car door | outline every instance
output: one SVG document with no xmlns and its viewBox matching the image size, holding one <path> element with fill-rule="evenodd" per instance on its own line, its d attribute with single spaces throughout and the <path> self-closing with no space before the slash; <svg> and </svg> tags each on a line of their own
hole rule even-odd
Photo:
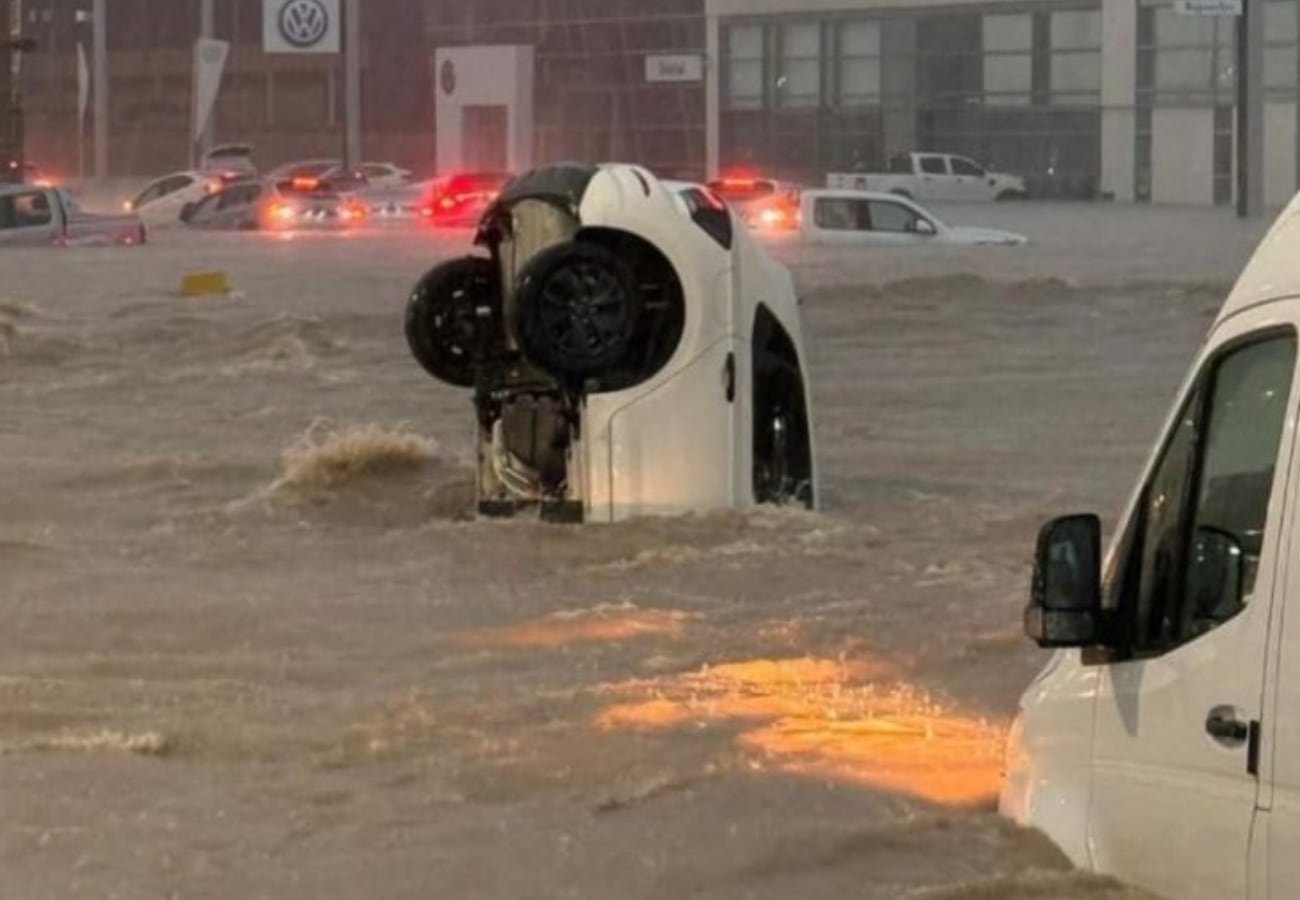
<svg viewBox="0 0 1300 900">
<path fill-rule="evenodd" d="M 988 175 L 984 169 L 969 158 L 953 156 L 949 160 L 953 182 L 953 191 L 956 199 L 969 202 L 980 202 L 994 199 L 993 190 L 989 183 Z"/>
<path fill-rule="evenodd" d="M 49 244 L 55 236 L 55 211 L 52 207 L 48 195 L 43 191 L 29 191 L 0 197 L 0 245 L 8 246 Z"/>
<path fill-rule="evenodd" d="M 917 170 L 916 181 L 917 186 L 916 199 L 921 201 L 940 202 L 949 202 L 960 199 L 956 192 L 947 157 L 939 154 L 919 154 L 916 159 Z"/>
<path fill-rule="evenodd" d="M 1282 524 L 1288 511 L 1290 461 L 1294 435 L 1296 331 L 1276 323 L 1300 317 L 1296 302 L 1245 311 L 1219 327 L 1157 454 L 1107 569 L 1106 605 L 1133 649 L 1129 658 L 1102 661 L 1096 702 L 1088 840 L 1094 866 L 1160 895 L 1181 900 L 1234 900 L 1247 897 L 1247 863 L 1258 798 L 1257 766 L 1265 666 Z"/>
<path fill-rule="evenodd" d="M 802 225 L 805 237 L 819 243 L 840 244 L 867 243 L 874 242 L 870 227 L 870 217 L 868 205 L 865 199 L 848 196 L 825 195 L 809 192 L 804 202 L 812 207 L 803 214 Z"/>
</svg>

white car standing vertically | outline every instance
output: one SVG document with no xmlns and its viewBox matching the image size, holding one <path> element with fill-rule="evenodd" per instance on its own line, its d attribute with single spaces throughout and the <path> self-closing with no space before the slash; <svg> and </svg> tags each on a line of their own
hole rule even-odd
<svg viewBox="0 0 1300 900">
<path fill-rule="evenodd" d="M 535 509 L 546 520 L 597 522 L 750 507 L 762 503 L 816 506 L 813 430 L 799 307 L 789 272 L 770 259 L 723 202 L 702 185 L 663 182 L 638 165 L 563 165 L 529 172 L 509 183 L 480 223 L 477 242 L 488 254 L 442 263 L 420 280 L 407 305 L 407 337 L 416 360 L 437 379 L 473 391 L 478 431 L 478 509 L 485 516 L 506 516 Z"/>
<path fill-rule="evenodd" d="M 1289 900 L 1300 894 L 1300 565 L 1297 343 L 1300 330 L 1300 196 L 1273 226 L 1229 295 L 1193 364 L 1103 562 L 1098 517 L 1080 514 L 1049 522 L 1040 533 L 1026 632 L 1055 654 L 1025 694 L 1009 742 L 1001 810 L 1018 822 L 1042 829 L 1080 866 L 1110 874 L 1171 900 Z"/>
</svg>

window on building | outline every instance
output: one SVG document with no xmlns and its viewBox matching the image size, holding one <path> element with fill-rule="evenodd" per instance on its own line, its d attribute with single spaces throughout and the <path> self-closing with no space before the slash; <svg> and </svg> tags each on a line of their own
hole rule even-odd
<svg viewBox="0 0 1300 900">
<path fill-rule="evenodd" d="M 760 24 L 730 26 L 727 33 L 727 106 L 731 109 L 757 109 L 763 107 L 764 29 Z"/>
<path fill-rule="evenodd" d="M 1265 91 L 1270 95 L 1278 95 L 1292 100 L 1300 89 L 1300 33 L 1300 0 L 1270 0 L 1263 6 L 1265 42 L 1263 66 L 1263 80 Z"/>
<path fill-rule="evenodd" d="M 984 15 L 982 24 L 984 56 L 983 61 L 983 82 L 985 103 L 1003 105 L 1024 105 L 1030 103 L 1033 86 L 1033 58 L 1034 40 L 1033 17 L 1029 14 Z"/>
<path fill-rule="evenodd" d="M 881 39 L 879 22 L 843 22 L 839 28 L 838 39 L 839 61 L 839 102 L 842 107 L 858 107 L 878 105 L 880 101 L 881 87 Z"/>
<path fill-rule="evenodd" d="M 1101 54 L 1102 38 L 1101 13 L 1096 10 L 1064 10 L 1050 13 L 1051 68 L 1050 75 L 1052 103 L 1063 105 L 1099 105 L 1101 88 Z"/>
<path fill-rule="evenodd" d="M 821 28 L 818 22 L 784 24 L 780 30 L 780 72 L 777 83 L 777 101 L 781 107 L 801 108 L 816 107 L 820 103 L 821 86 Z"/>
</svg>

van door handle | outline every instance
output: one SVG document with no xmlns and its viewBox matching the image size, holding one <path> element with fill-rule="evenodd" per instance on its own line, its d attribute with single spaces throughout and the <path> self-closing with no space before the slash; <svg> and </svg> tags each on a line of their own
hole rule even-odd
<svg viewBox="0 0 1300 900">
<path fill-rule="evenodd" d="M 1230 708 L 1219 707 L 1211 710 L 1206 720 L 1205 725 L 1206 732 L 1217 740 L 1228 743 L 1237 744 L 1245 742 L 1250 736 L 1251 731 L 1250 724 L 1237 718 L 1235 712 Z"/>
</svg>

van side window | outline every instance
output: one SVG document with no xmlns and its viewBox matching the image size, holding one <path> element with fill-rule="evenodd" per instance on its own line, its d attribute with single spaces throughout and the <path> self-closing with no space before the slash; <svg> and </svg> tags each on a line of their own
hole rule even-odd
<svg viewBox="0 0 1300 900">
<path fill-rule="evenodd" d="M 1296 358 L 1295 334 L 1275 334 L 1231 349 L 1214 361 L 1188 397 L 1140 501 L 1122 555 L 1122 582 L 1111 602 L 1130 629 L 1133 648 L 1142 654 L 1162 653 L 1195 639 L 1236 615 L 1250 600 L 1258 570 L 1279 448 L 1288 412 Z"/>
</svg>

